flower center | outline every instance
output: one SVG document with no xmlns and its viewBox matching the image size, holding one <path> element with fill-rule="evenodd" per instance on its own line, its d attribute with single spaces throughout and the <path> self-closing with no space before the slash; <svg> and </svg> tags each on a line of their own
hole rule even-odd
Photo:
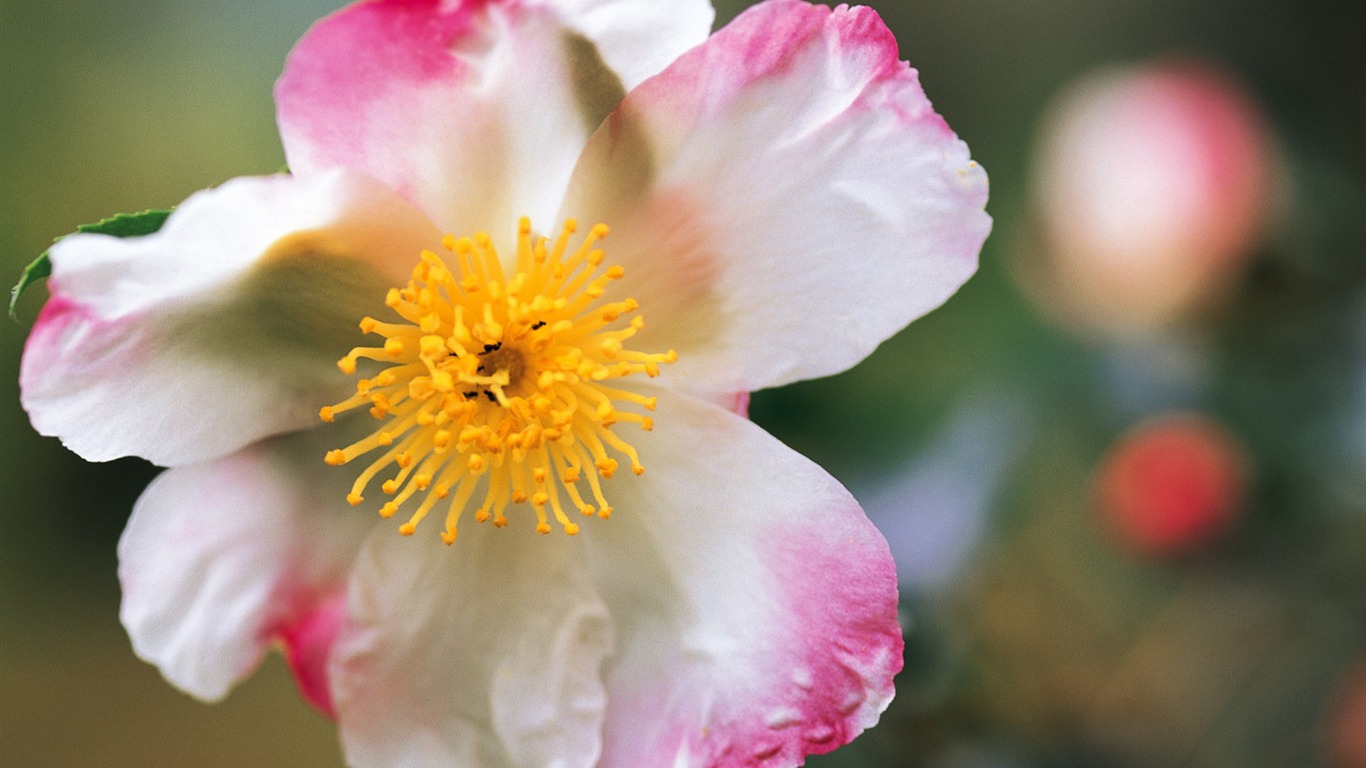
<svg viewBox="0 0 1366 768">
<path fill-rule="evenodd" d="M 359 379 L 355 396 L 320 411 L 321 419 L 331 423 L 339 413 L 366 406 L 383 425 L 365 439 L 327 454 L 325 462 L 338 467 L 372 451 L 383 451 L 357 478 L 346 500 L 357 506 L 371 482 L 388 469 L 393 475 L 380 486 L 391 497 L 379 512 L 389 518 L 416 496 L 417 506 L 399 532 L 408 536 L 438 503 L 446 502 L 445 542 L 454 543 L 463 510 L 478 496 L 474 519 L 504 528 L 509 504 L 531 503 L 540 533 L 549 533 L 552 515 L 568 535 L 579 531 L 565 509 L 605 519 L 613 513 L 601 486 L 620 466 L 616 456 L 626 459 L 637 476 L 645 471 L 635 448 L 612 430 L 618 422 L 634 423 L 649 432 L 653 419 L 622 406 L 654 411 L 657 399 L 608 383 L 637 374 L 658 376 L 660 364 L 676 361 L 676 352 L 649 354 L 626 349 L 624 345 L 643 325 L 634 301 L 603 302 L 609 284 L 625 275 L 622 266 L 602 267 L 605 252 L 595 247 L 609 232 L 604 224 L 595 225 L 575 250 L 568 250 L 578 225 L 569 219 L 555 240 L 533 236 L 528 218 L 519 222 L 516 268 L 510 280 L 488 235 L 443 239 L 446 258 L 424 250 L 405 289 L 390 289 L 385 302 L 403 321 L 388 324 L 367 316 L 359 323 L 362 331 L 385 338 L 381 347 L 357 347 L 337 363 L 344 374 L 355 374 L 360 358 L 389 364 L 370 379 Z"/>
</svg>

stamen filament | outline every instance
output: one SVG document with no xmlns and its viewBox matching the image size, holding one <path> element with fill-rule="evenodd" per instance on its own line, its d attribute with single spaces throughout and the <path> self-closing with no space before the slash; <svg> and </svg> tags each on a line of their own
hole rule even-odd
<svg viewBox="0 0 1366 768">
<path fill-rule="evenodd" d="M 360 330 L 383 338 L 382 345 L 353 348 L 337 365 L 350 375 L 362 360 L 388 366 L 369 379 L 358 380 L 355 395 L 319 411 L 324 422 L 363 407 L 386 424 L 364 439 L 327 454 L 328 464 L 345 464 L 366 453 L 387 447 L 355 480 L 347 501 L 359 505 L 368 486 L 382 471 L 397 463 L 399 469 L 381 488 L 390 498 L 379 511 L 387 518 L 420 494 L 421 499 L 398 531 L 410 536 L 441 500 L 449 499 L 442 539 L 453 544 L 464 509 L 482 492 L 474 520 L 507 527 L 506 507 L 530 502 L 539 533 L 551 531 L 550 517 L 570 536 L 580 531 L 567 512 L 566 501 L 583 516 L 611 517 L 603 482 L 613 477 L 623 458 L 637 475 L 645 471 L 635 447 L 612 429 L 622 421 L 651 431 L 657 399 L 627 387 L 604 384 L 641 373 L 654 377 L 677 353 L 645 353 L 625 346 L 645 326 L 635 299 L 603 302 L 612 284 L 625 274 L 620 266 L 603 267 L 606 255 L 598 244 L 609 234 L 606 225 L 594 225 L 571 250 L 578 223 L 568 219 L 553 240 L 535 236 L 528 218 L 518 220 L 513 274 L 509 277 L 492 238 L 486 233 L 442 239 L 445 256 L 423 250 L 406 287 L 389 290 L 385 302 L 404 323 L 362 318 Z"/>
</svg>

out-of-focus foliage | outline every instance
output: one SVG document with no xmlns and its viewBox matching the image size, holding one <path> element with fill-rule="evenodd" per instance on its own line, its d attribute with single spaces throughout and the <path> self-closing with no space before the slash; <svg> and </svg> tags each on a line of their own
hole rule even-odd
<svg viewBox="0 0 1366 768">
<path fill-rule="evenodd" d="M 1036 2 L 876 2 L 937 107 L 991 174 L 994 229 L 977 276 L 945 306 L 893 339 L 853 372 L 754 396 L 752 417 L 847 482 L 882 526 L 901 562 L 908 647 L 898 697 L 878 728 L 812 766 L 972 768 L 1183 765 L 1201 767 L 1364 766 L 1366 629 L 1366 186 L 1366 12 L 1292 0 L 1040 0 Z M 341 2 L 4 0 L 0 8 L 0 265 L 11 284 L 55 236 L 118 211 L 172 206 L 197 189 L 282 165 L 269 89 L 289 47 L 310 23 Z M 33 433 L 18 404 L 16 373 L 24 335 L 43 298 L 37 287 L 18 302 L 19 322 L 0 332 L 0 741 L 3 766 L 340 765 L 333 728 L 301 702 L 279 663 L 212 708 L 179 695 L 132 655 L 117 619 L 114 545 L 134 500 L 155 470 L 132 460 L 90 466 Z M 1100 68 L 1140 68 L 1175 57 L 1215 68 L 1243 88 L 1269 131 L 1277 180 L 1262 231 L 1221 293 L 1195 313 L 1133 335 L 1078 324 L 1030 287 L 1032 265 L 1049 254 L 1035 187 L 1045 113 L 1070 83 Z M 1236 502 L 1194 540 L 1170 550 L 1136 545 L 1106 506 L 1096 478 L 1135 426 L 1173 412 L 1198 414 L 1236 446 L 1242 471 Z M 722 22 L 745 4 L 718 1 Z"/>
</svg>

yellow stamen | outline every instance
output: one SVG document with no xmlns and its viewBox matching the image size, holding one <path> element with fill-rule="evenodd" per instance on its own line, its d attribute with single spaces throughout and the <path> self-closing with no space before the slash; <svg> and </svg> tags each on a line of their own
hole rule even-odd
<svg viewBox="0 0 1366 768">
<path fill-rule="evenodd" d="M 379 512 L 389 518 L 416 496 L 418 505 L 398 531 L 411 536 L 439 500 L 449 499 L 442 540 L 454 544 L 461 516 L 482 489 L 482 500 L 473 511 L 474 522 L 506 527 L 508 505 L 531 503 L 537 533 L 551 532 L 551 517 L 568 536 L 580 533 L 566 511 L 607 519 L 613 514 L 602 487 L 625 462 L 637 476 L 645 471 L 636 449 L 612 429 L 621 422 L 651 431 L 655 423 L 639 410 L 654 411 L 658 401 L 631 389 L 628 376 L 659 376 L 660 365 L 675 362 L 677 352 L 643 353 L 626 345 L 644 326 L 636 299 L 602 300 L 626 271 L 620 266 L 604 266 L 606 255 L 599 244 L 610 232 L 602 223 L 591 227 L 577 248 L 570 249 L 579 225 L 568 219 L 555 239 L 533 236 L 529 219 L 518 221 L 516 256 L 510 278 L 489 234 L 443 238 L 444 256 L 423 250 L 406 287 L 389 289 L 385 301 L 400 321 L 360 320 L 361 331 L 384 338 L 380 345 L 352 349 L 337 365 L 350 376 L 364 359 L 387 366 L 371 378 L 358 380 L 355 396 L 319 411 L 326 423 L 351 410 L 364 409 L 385 424 L 365 439 L 325 455 L 326 464 L 341 466 L 372 450 L 387 449 L 360 473 L 346 498 L 353 505 L 360 504 L 370 483 L 389 466 L 398 469 L 380 488 L 389 498 Z"/>
</svg>

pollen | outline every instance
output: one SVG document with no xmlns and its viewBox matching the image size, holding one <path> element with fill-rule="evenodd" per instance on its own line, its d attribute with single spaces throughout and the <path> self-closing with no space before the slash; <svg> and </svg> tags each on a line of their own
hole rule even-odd
<svg viewBox="0 0 1366 768">
<path fill-rule="evenodd" d="M 379 367 L 373 377 L 358 379 L 355 396 L 320 410 L 320 419 L 329 423 L 354 410 L 364 410 L 381 424 L 368 437 L 326 454 L 325 463 L 339 467 L 367 455 L 371 462 L 359 473 L 346 499 L 355 506 L 374 482 L 387 497 L 379 513 L 387 518 L 410 509 L 398 532 L 409 536 L 439 504 L 446 514 L 441 539 L 452 545 L 467 508 L 476 522 L 508 527 L 511 508 L 529 504 L 532 531 L 550 534 L 552 519 L 567 536 L 581 531 L 568 512 L 607 520 L 614 512 L 605 495 L 619 466 L 629 466 L 634 476 L 646 472 L 636 448 L 620 433 L 629 426 L 650 432 L 655 422 L 639 411 L 655 411 L 658 399 L 635 392 L 633 382 L 659 375 L 661 366 L 676 361 L 676 352 L 635 352 L 628 343 L 644 326 L 636 299 L 608 300 L 612 285 L 626 274 L 622 266 L 604 266 L 607 226 L 598 223 L 579 240 L 577 223 L 570 219 L 553 239 L 534 235 L 529 219 L 523 218 L 518 225 L 515 264 L 505 264 L 488 234 L 444 238 L 441 253 L 423 250 L 406 287 L 388 290 L 385 301 L 397 319 L 362 318 L 359 329 L 380 339 L 379 344 L 355 348 L 338 362 L 339 370 L 353 376 L 361 360 Z"/>
</svg>

